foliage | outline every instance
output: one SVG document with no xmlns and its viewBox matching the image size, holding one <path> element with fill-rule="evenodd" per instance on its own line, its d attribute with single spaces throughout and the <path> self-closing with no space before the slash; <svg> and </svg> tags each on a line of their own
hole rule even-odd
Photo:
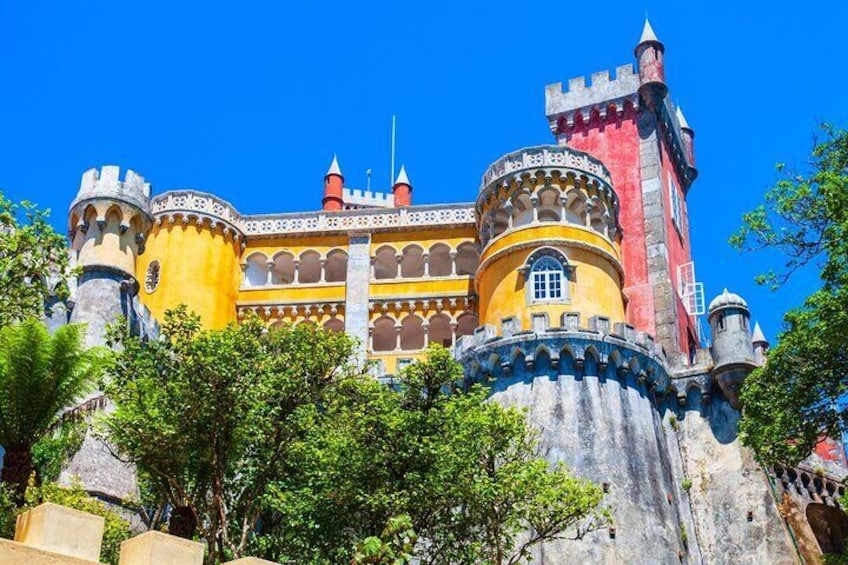
<svg viewBox="0 0 848 565">
<path fill-rule="evenodd" d="M 201 331 L 198 318 L 182 307 L 166 313 L 161 340 L 149 341 L 129 336 L 123 324 L 110 329 L 110 340 L 121 347 L 109 371 L 105 390 L 118 407 L 105 421 L 111 444 L 150 478 L 153 488 L 173 506 L 170 531 L 190 537 L 194 528 L 207 543 L 207 563 L 215 563 L 222 557 L 242 557 L 256 527 L 269 484 L 285 475 L 294 441 L 306 433 L 304 425 L 313 422 L 321 396 L 352 370 L 346 364 L 353 351 L 353 341 L 344 334 L 323 331 L 307 324 L 267 329 L 256 317 L 218 331 Z M 175 516 L 184 523 L 176 529 Z"/>
<path fill-rule="evenodd" d="M 808 170 L 802 173 L 790 172 L 781 164 L 778 168 L 784 175 L 766 195 L 766 203 L 744 216 L 744 225 L 730 242 L 743 250 L 771 248 L 781 251 L 786 258 L 783 273 L 771 272 L 758 278 L 758 282 L 777 288 L 798 269 L 808 265 L 819 267 L 822 287 L 807 298 L 802 306 L 787 313 L 778 345 L 771 349 L 766 367 L 757 369 L 746 379 L 741 396 L 745 409 L 740 425 L 741 437 L 765 463 L 779 462 L 793 464 L 806 457 L 824 436 L 839 437 L 848 430 L 848 412 L 844 401 L 848 379 L 848 133 L 824 125 L 825 139 L 814 147 Z"/>
<path fill-rule="evenodd" d="M 412 562 L 414 555 L 414 548 L 417 541 L 417 536 L 412 526 L 412 520 L 407 514 L 390 518 L 380 537 L 372 536 L 367 538 L 357 545 L 351 564 L 352 565 L 378 564 L 383 565 L 404 565 Z"/>
<path fill-rule="evenodd" d="M 49 482 L 58 480 L 62 469 L 70 459 L 80 448 L 84 439 L 87 428 L 85 422 L 74 419 L 62 419 L 53 429 L 33 445 L 32 451 L 33 455 L 33 463 L 40 481 Z"/>
<path fill-rule="evenodd" d="M 538 435 L 528 426 L 523 411 L 487 401 L 487 391 L 479 386 L 464 392 L 453 387 L 463 371 L 447 350 L 435 344 L 428 349 L 427 361 L 411 364 L 400 377 L 402 384 L 397 392 L 370 380 L 349 380 L 328 395 L 310 433 L 295 451 L 299 465 L 273 486 L 269 501 L 274 512 L 263 517 L 263 535 L 258 538 L 268 558 L 299 563 L 340 563 L 350 561 L 349 549 L 359 540 L 375 536 L 393 516 L 407 514 L 421 542 L 415 548 L 415 558 L 420 564 L 463 563 L 513 564 L 526 560 L 532 547 L 541 542 L 570 536 L 578 538 L 607 522 L 605 514 L 597 509 L 603 495 L 598 487 L 571 476 L 561 464 L 553 467 L 538 455 Z"/>
<path fill-rule="evenodd" d="M 5 447 L 2 481 L 14 484 L 20 500 L 33 469 L 33 447 L 46 436 L 57 422 L 62 410 L 71 405 L 94 385 L 103 366 L 104 354 L 100 349 L 84 349 L 82 341 L 84 328 L 78 325 L 62 326 L 52 336 L 38 319 L 30 318 L 20 323 L 0 328 L 0 392 L 0 444 Z M 39 454 L 46 457 L 43 449 Z"/>
<path fill-rule="evenodd" d="M 690 491 L 692 486 L 692 482 L 691 479 L 687 478 L 682 481 L 681 486 L 684 491 L 688 492 Z"/>
<path fill-rule="evenodd" d="M 109 565 L 119 565 L 120 543 L 130 537 L 130 524 L 117 513 L 107 508 L 104 504 L 88 495 L 78 483 L 67 489 L 52 482 L 37 487 L 34 482 L 30 482 L 26 491 L 25 504 L 20 509 L 15 506 L 12 492 L 0 484 L 0 537 L 10 539 L 14 536 L 16 517 L 21 513 L 29 510 L 44 502 L 49 502 L 105 518 L 103 542 L 101 549 L 100 560 Z"/>
<path fill-rule="evenodd" d="M 56 233 L 48 221 L 49 210 L 40 210 L 30 202 L 24 201 L 17 206 L 0 194 L 0 328 L 31 316 L 39 317 L 44 311 L 45 299 L 52 294 L 60 298 L 67 297 L 67 279 L 74 274 L 69 264 L 66 239 L 63 235 Z"/>
</svg>

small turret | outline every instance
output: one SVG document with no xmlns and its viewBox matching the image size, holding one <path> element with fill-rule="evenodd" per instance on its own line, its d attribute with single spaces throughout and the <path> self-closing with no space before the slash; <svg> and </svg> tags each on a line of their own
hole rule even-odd
<svg viewBox="0 0 848 565">
<path fill-rule="evenodd" d="M 664 46 L 657 38 L 648 20 L 646 19 L 640 40 L 634 51 L 638 62 L 640 85 L 638 91 L 643 103 L 652 110 L 656 110 L 662 102 L 668 91 L 665 81 L 664 64 Z"/>
<path fill-rule="evenodd" d="M 741 384 L 755 366 L 750 330 L 750 312 L 744 299 L 738 295 L 725 290 L 711 302 L 708 309 L 712 338 L 712 353 L 714 364 L 712 371 L 713 376 L 734 408 L 740 409 L 738 394 Z"/>
<path fill-rule="evenodd" d="M 324 195 L 322 201 L 323 211 L 336 211 L 343 209 L 343 191 L 344 179 L 335 153 L 332 162 L 324 178 Z"/>
<path fill-rule="evenodd" d="M 754 327 L 752 338 L 752 342 L 754 361 L 758 366 L 762 366 L 765 362 L 765 355 L 769 348 L 769 343 L 761 329 L 759 323 L 756 323 Z"/>
<path fill-rule="evenodd" d="M 400 171 L 392 188 L 392 191 L 394 195 L 394 207 L 410 206 L 412 202 L 412 186 L 409 180 L 404 166 L 401 165 Z"/>
<path fill-rule="evenodd" d="M 695 165 L 694 138 L 694 132 L 689 125 L 679 105 L 676 110 L 676 116 L 680 129 L 683 147 L 684 155 L 686 162 L 686 175 L 690 182 L 696 178 L 698 173 Z"/>
</svg>

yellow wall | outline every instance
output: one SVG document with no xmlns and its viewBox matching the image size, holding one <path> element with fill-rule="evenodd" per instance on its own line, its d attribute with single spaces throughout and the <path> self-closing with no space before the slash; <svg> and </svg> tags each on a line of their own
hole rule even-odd
<svg viewBox="0 0 848 565">
<path fill-rule="evenodd" d="M 531 329 L 531 314 L 547 311 L 551 326 L 558 326 L 562 312 L 580 312 L 582 325 L 593 315 L 607 316 L 614 322 L 624 321 L 624 307 L 619 273 L 616 248 L 600 235 L 574 226 L 556 224 L 552 225 L 536 225 L 511 232 L 492 242 L 484 251 L 481 261 L 482 268 L 476 281 L 479 298 L 480 323 L 493 325 L 500 329 L 502 318 L 518 316 L 523 329 Z M 528 305 L 524 275 L 518 271 L 534 250 L 546 245 L 560 249 L 576 269 L 576 273 L 568 283 L 570 300 L 565 304 Z M 595 248 L 597 252 L 577 247 L 580 245 Z"/>
<path fill-rule="evenodd" d="M 235 305 L 238 287 L 242 276 L 239 261 L 239 243 L 208 227 L 182 223 L 178 225 L 164 223 L 153 227 L 147 241 L 145 253 L 139 257 L 136 275 L 141 284 L 140 299 L 158 320 L 163 321 L 165 310 L 183 303 L 200 315 L 205 328 L 220 328 L 236 319 Z M 153 260 L 158 260 L 161 266 L 159 287 L 153 292 L 147 294 L 144 283 L 148 266 Z"/>
</svg>

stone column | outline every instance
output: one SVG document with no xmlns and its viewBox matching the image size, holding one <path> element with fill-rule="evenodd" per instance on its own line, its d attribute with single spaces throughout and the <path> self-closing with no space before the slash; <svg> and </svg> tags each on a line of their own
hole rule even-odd
<svg viewBox="0 0 848 565">
<path fill-rule="evenodd" d="M 319 282 L 323 283 L 326 282 L 326 271 L 325 269 L 327 261 L 326 259 L 321 259 L 319 260 L 320 266 L 320 275 Z"/>
<path fill-rule="evenodd" d="M 393 278 L 403 278 L 403 253 L 395 253 L 396 264 L 396 276 Z"/>
<path fill-rule="evenodd" d="M 451 263 L 451 275 L 454 276 L 457 274 L 456 264 L 457 252 L 455 251 L 451 251 L 449 255 L 450 255 Z"/>
<path fill-rule="evenodd" d="M 539 202 L 540 202 L 539 198 L 535 193 L 530 197 L 530 201 L 532 206 L 532 222 L 537 224 L 538 220 L 538 212 Z"/>
<path fill-rule="evenodd" d="M 451 343 L 452 347 L 456 347 L 457 333 L 458 323 L 456 322 L 450 322 L 451 336 Z"/>
<path fill-rule="evenodd" d="M 373 350 L 373 343 L 369 337 L 369 321 L 370 317 L 369 302 L 369 289 L 370 279 L 373 274 L 374 259 L 370 254 L 371 241 L 370 234 L 352 234 L 349 239 L 346 281 L 345 312 L 345 332 L 359 341 L 357 355 L 358 359 L 364 363 L 366 357 L 365 352 L 366 346 Z"/>
<path fill-rule="evenodd" d="M 266 276 L 266 286 L 272 285 L 273 277 L 273 268 L 275 264 L 273 260 L 269 260 L 265 263 L 268 269 Z"/>
<path fill-rule="evenodd" d="M 396 336 L 396 343 L 394 351 L 398 352 L 402 350 L 401 347 L 401 335 L 402 327 L 401 325 L 397 325 L 395 326 Z"/>
<path fill-rule="evenodd" d="M 430 342 L 429 328 L 430 326 L 428 322 L 424 321 L 422 325 L 422 328 L 424 332 L 424 346 L 425 348 L 429 346 Z"/>
<path fill-rule="evenodd" d="M 424 272 L 423 276 L 426 278 L 430 278 L 429 267 L 429 253 L 424 253 L 423 256 L 424 268 Z"/>
<path fill-rule="evenodd" d="M 561 209 L 561 217 L 560 219 L 561 223 L 567 223 L 567 197 L 565 194 L 561 194 L 559 198 L 560 205 Z"/>
<path fill-rule="evenodd" d="M 503 208 L 507 215 L 507 228 L 508 230 L 513 228 L 513 205 L 511 199 L 504 204 Z"/>
<path fill-rule="evenodd" d="M 299 264 L 300 266 L 299 260 L 294 260 L 293 263 L 294 271 L 292 284 L 299 284 Z"/>
</svg>

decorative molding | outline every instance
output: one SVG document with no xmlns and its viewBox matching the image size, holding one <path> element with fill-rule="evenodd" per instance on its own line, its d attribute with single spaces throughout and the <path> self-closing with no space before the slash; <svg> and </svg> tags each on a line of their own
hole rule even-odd
<svg viewBox="0 0 848 565">
<path fill-rule="evenodd" d="M 481 192 L 487 188 L 496 181 L 500 181 L 503 177 L 511 176 L 524 171 L 549 167 L 571 169 L 578 173 L 591 176 L 596 178 L 608 187 L 611 185 L 610 173 L 600 160 L 584 152 L 572 149 L 568 147 L 555 145 L 544 145 L 525 148 L 504 155 L 489 166 L 484 173 L 481 182 Z"/>
</svg>

